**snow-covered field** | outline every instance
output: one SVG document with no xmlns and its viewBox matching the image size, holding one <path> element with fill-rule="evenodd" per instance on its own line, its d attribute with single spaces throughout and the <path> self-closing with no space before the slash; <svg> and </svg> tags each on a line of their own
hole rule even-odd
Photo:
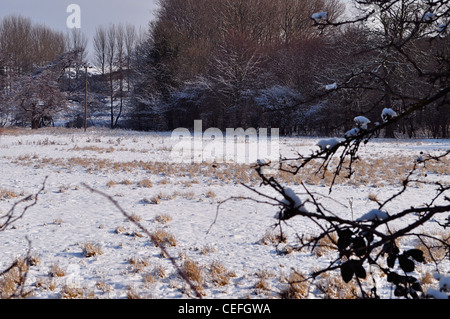
<svg viewBox="0 0 450 319">
<path fill-rule="evenodd" d="M 38 262 L 29 269 L 27 287 L 34 290 L 33 298 L 60 298 L 74 296 L 85 298 L 125 298 L 134 296 L 169 299 L 195 297 L 171 263 L 138 227 L 126 219 L 112 203 L 99 194 L 90 192 L 82 183 L 111 196 L 149 231 L 163 230 L 174 238 L 174 245 L 166 248 L 180 267 L 190 260 L 200 269 L 201 291 L 206 298 L 279 298 L 278 293 L 287 287 L 287 281 L 292 269 L 305 273 L 326 265 L 334 252 L 321 255 L 307 251 L 280 254 L 270 240 L 274 230 L 276 207 L 245 200 L 230 200 L 221 205 L 217 215 L 217 203 L 234 196 L 258 197 L 238 182 L 244 181 L 260 190 L 257 177 L 245 165 L 177 164 L 172 162 L 170 155 L 173 144 L 169 134 L 147 133 L 101 129 L 79 130 L 51 129 L 36 131 L 8 131 L 0 136 L 0 190 L 7 194 L 0 199 L 0 216 L 4 214 L 23 196 L 35 194 L 48 176 L 45 188 L 36 205 L 26 212 L 25 216 L 0 233 L 0 270 L 6 269 L 16 258 L 25 257 L 31 242 L 31 253 Z M 367 182 L 337 184 L 331 195 L 336 200 L 328 200 L 328 186 L 312 179 L 307 183 L 311 190 L 324 195 L 322 199 L 336 213 L 349 218 L 352 210 L 355 219 L 377 206 L 368 195 L 384 199 L 402 187 L 393 177 L 373 174 L 364 177 Z M 370 143 L 362 149 L 362 159 L 371 160 L 373 165 L 398 166 L 392 159 L 416 158 L 422 152 L 433 152 L 450 149 L 450 140 L 379 140 Z M 389 205 L 389 209 L 400 209 L 428 201 L 433 188 L 424 185 L 412 188 Z M 317 138 L 281 138 L 282 155 L 316 150 Z M 318 227 L 303 220 L 292 220 L 284 228 L 288 241 L 277 247 L 282 250 L 284 245 L 295 243 L 295 233 L 316 235 Z M 448 167 L 429 168 L 428 176 L 450 184 Z M 436 271 L 432 263 L 416 268 L 420 278 Z M 84 256 L 83 247 L 87 244 L 97 246 L 100 253 L 90 257 Z M 383 297 L 392 298 L 391 286 L 378 287 Z M 450 273 L 450 265 L 448 259 L 439 270 L 444 276 Z M 300 193 L 304 191 L 298 181 L 291 180 L 289 186 Z M 439 227 L 434 220 L 426 225 L 431 233 Z M 313 286 L 307 298 L 322 297 Z M 429 287 L 437 288 L 438 282 L 432 282 Z"/>
</svg>

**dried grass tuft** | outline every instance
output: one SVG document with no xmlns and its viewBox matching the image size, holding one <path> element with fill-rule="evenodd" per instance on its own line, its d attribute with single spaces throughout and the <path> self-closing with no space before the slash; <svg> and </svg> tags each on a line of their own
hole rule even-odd
<svg viewBox="0 0 450 319">
<path fill-rule="evenodd" d="M 158 247 L 165 247 L 167 246 L 174 247 L 178 244 L 174 236 L 166 231 L 162 229 L 159 229 L 152 233 L 151 234 L 151 238 L 153 243 Z"/>
<path fill-rule="evenodd" d="M 81 246 L 83 253 L 83 255 L 87 258 L 98 256 L 103 254 L 101 247 L 99 244 L 95 244 L 91 242 L 87 242 L 81 245 Z"/>
</svg>

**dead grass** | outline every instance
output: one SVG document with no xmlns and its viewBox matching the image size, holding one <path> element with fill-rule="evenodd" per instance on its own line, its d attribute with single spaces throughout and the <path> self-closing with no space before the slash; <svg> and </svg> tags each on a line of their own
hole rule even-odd
<svg viewBox="0 0 450 319">
<path fill-rule="evenodd" d="M 91 145 L 87 146 L 82 146 L 84 147 L 75 146 L 67 151 L 84 152 L 88 151 L 92 152 L 101 153 L 99 154 L 106 153 L 111 153 L 115 151 L 114 147 L 108 147 L 108 148 Z"/>
<path fill-rule="evenodd" d="M 31 295 L 32 291 L 28 290 L 22 290 L 23 286 L 25 285 L 26 275 L 29 269 L 29 264 L 25 258 L 19 258 L 14 261 L 12 265 L 7 272 L 3 273 L 0 277 L 0 299 L 19 298 L 25 298 Z"/>
<path fill-rule="evenodd" d="M 140 187 L 143 188 L 149 188 L 153 187 L 153 186 L 152 182 L 148 179 L 144 179 L 140 181 L 136 184 Z"/>
<path fill-rule="evenodd" d="M 126 179 L 124 181 L 123 179 L 120 183 L 121 185 L 125 185 L 130 186 L 128 185 L 133 185 L 133 182 L 129 181 L 131 180 Z"/>
<path fill-rule="evenodd" d="M 177 242 L 174 236 L 166 231 L 162 229 L 159 229 L 152 233 L 151 234 L 152 242 L 158 247 L 167 247 L 165 246 L 173 247 L 177 246 Z"/>
<path fill-rule="evenodd" d="M 143 201 L 148 203 L 157 205 L 161 203 L 161 198 L 158 196 L 154 196 L 150 199 L 144 199 Z"/>
<path fill-rule="evenodd" d="M 157 282 L 157 278 L 155 278 L 155 276 L 151 273 L 145 273 L 143 276 L 143 280 L 146 285 L 150 285 L 155 283 Z"/>
<path fill-rule="evenodd" d="M 429 287 L 432 285 L 436 284 L 437 281 L 433 274 L 429 272 L 427 272 L 421 277 L 420 281 L 421 285 Z"/>
<path fill-rule="evenodd" d="M 217 248 L 212 245 L 208 244 L 204 246 L 200 249 L 201 254 L 206 255 L 216 252 L 217 252 Z"/>
<path fill-rule="evenodd" d="M 186 199 L 189 200 L 194 200 L 196 196 L 195 192 L 191 191 L 187 192 L 185 192 L 181 193 L 181 196 Z"/>
<path fill-rule="evenodd" d="M 63 277 L 67 274 L 66 273 L 58 264 L 52 264 L 51 268 L 50 266 L 49 275 L 51 277 Z"/>
<path fill-rule="evenodd" d="M 264 293 L 270 291 L 271 289 L 270 285 L 267 280 L 274 277 L 276 275 L 270 271 L 264 270 L 260 270 L 262 271 L 257 272 L 256 275 L 258 279 L 256 283 L 255 284 L 255 289 L 256 289 L 258 293 Z"/>
<path fill-rule="evenodd" d="M 216 197 L 216 194 L 211 190 L 210 190 L 206 193 L 206 197 L 209 198 L 211 198 L 212 199 Z"/>
<path fill-rule="evenodd" d="M 81 245 L 84 257 L 88 258 L 98 256 L 103 254 L 101 247 L 99 244 L 95 244 L 91 242 L 87 242 Z"/>
<path fill-rule="evenodd" d="M 12 190 L 6 188 L 0 187 L 0 200 L 14 199 L 20 197 L 20 194 Z"/>
<path fill-rule="evenodd" d="M 142 221 L 142 217 L 135 213 L 132 213 L 129 217 L 129 219 L 133 222 L 138 222 Z"/>
<path fill-rule="evenodd" d="M 186 259 L 181 268 L 183 272 L 186 276 L 192 283 L 197 290 L 201 293 L 202 292 L 204 288 L 204 279 L 202 270 L 196 262 L 190 259 Z"/>
<path fill-rule="evenodd" d="M 50 158 L 40 159 L 39 156 L 24 155 L 18 158 L 11 158 L 11 161 L 19 165 L 35 165 L 41 167 L 52 165 L 57 168 L 70 170 L 75 166 L 82 167 L 88 172 L 94 174 L 101 172 L 113 173 L 118 171 L 131 172 L 142 169 L 152 175 L 157 175 L 161 172 L 165 173 L 164 179 L 160 181 L 161 185 L 170 183 L 170 179 L 174 177 L 189 177 L 189 181 L 185 183 L 186 187 L 192 186 L 193 181 L 200 180 L 205 176 L 212 177 L 213 181 L 219 184 L 224 183 L 256 183 L 261 182 L 255 171 L 248 165 L 232 163 L 217 163 L 213 165 L 197 164 L 181 164 L 166 162 L 154 162 L 140 161 L 118 162 L 98 158 L 94 156 L 76 156 L 66 159 L 54 159 Z M 395 154 L 379 156 L 363 153 L 360 158 L 354 165 L 355 173 L 350 180 L 345 177 L 345 172 L 337 178 L 336 183 L 350 185 L 370 185 L 378 187 L 390 185 L 400 185 L 404 176 L 412 167 L 416 159 L 414 155 L 407 155 Z M 70 150 L 79 153 L 109 153 L 118 151 L 117 146 L 122 145 L 128 138 L 112 136 L 108 139 L 108 132 L 105 131 L 105 138 L 87 136 L 86 143 L 104 143 L 97 145 L 87 145 L 77 146 L 74 137 L 71 142 L 75 145 Z M 294 183 L 303 182 L 317 185 L 328 184 L 333 177 L 332 171 L 337 164 L 337 160 L 333 160 L 329 172 L 316 175 L 312 173 L 321 165 L 319 161 L 314 162 L 308 172 L 296 176 L 283 172 L 277 172 L 275 176 L 280 182 Z M 427 162 L 425 167 L 421 170 L 420 174 L 450 175 L 450 158 L 446 157 L 437 162 L 433 161 Z M 72 129 L 56 129 L 40 130 L 53 135 L 31 143 L 43 145 L 68 144 L 67 141 L 60 142 L 55 136 L 74 132 Z M 30 130 L 21 128 L 6 128 L 2 134 L 15 136 L 24 135 L 24 140 L 17 143 L 26 144 L 26 136 L 35 133 Z M 154 143 L 148 140 L 159 151 L 170 151 L 171 147 L 162 140 Z M 142 150 L 120 147 L 120 151 L 138 152 Z M 128 141 L 136 144 L 137 138 L 132 138 Z M 306 145 L 300 141 L 294 145 Z"/>
<path fill-rule="evenodd" d="M 216 260 L 211 263 L 210 268 L 210 273 L 212 282 L 217 286 L 224 286 L 230 284 L 231 278 L 236 276 L 233 272 L 229 272 L 223 264 Z"/>
<path fill-rule="evenodd" d="M 287 241 L 287 239 L 285 235 L 278 232 L 274 232 L 271 230 L 267 230 L 263 237 L 260 241 L 261 244 L 266 245 L 276 245 L 282 243 L 286 243 Z"/>
<path fill-rule="evenodd" d="M 15 164 L 28 166 L 35 165 L 42 167 L 50 165 L 60 169 L 66 169 L 70 170 L 75 166 L 82 167 L 89 173 L 96 174 L 100 172 L 112 173 L 117 172 L 134 172 L 138 170 L 143 170 L 150 174 L 156 175 L 163 171 L 166 177 L 158 183 L 164 185 L 170 183 L 169 178 L 190 176 L 190 181 L 185 182 L 185 187 L 191 187 L 194 181 L 205 176 L 211 177 L 212 183 L 240 183 L 255 184 L 261 181 L 251 166 L 231 163 L 223 164 L 216 168 L 199 164 L 177 164 L 165 162 L 146 162 L 142 161 L 122 162 L 116 162 L 112 160 L 84 157 L 74 157 L 67 159 L 54 159 L 48 158 L 41 161 L 30 156 L 25 156 L 21 160 L 11 159 Z M 412 166 L 415 160 L 411 157 L 392 156 L 382 160 L 378 159 L 360 160 L 354 164 L 355 173 L 350 180 L 343 174 L 336 179 L 336 184 L 349 185 L 370 185 L 378 187 L 389 185 L 401 185 L 402 179 Z M 273 176 L 282 182 L 291 183 L 303 182 L 316 185 L 329 185 L 333 177 L 333 166 L 325 173 L 314 174 L 321 164 L 317 161 L 308 172 L 296 175 L 283 172 L 278 172 Z M 426 169 L 430 173 L 445 175 L 450 175 L 450 160 L 445 158 L 438 162 L 429 162 Z M 154 185 L 149 179 L 144 179 L 138 182 L 138 186 L 148 188 Z M 112 180 L 111 187 L 119 183 Z"/>
<path fill-rule="evenodd" d="M 109 160 L 85 157 L 75 157 L 68 159 L 46 159 L 42 162 L 29 156 L 20 161 L 12 159 L 16 164 L 25 165 L 37 165 L 41 167 L 51 165 L 61 169 L 71 169 L 75 166 L 83 167 L 88 172 L 94 174 L 101 172 L 113 173 L 118 172 L 134 172 L 138 170 L 143 170 L 148 173 L 154 175 L 164 172 L 166 177 L 158 183 L 162 185 L 171 183 L 169 178 L 183 177 L 190 176 L 190 181 L 184 182 L 185 187 L 191 187 L 193 182 L 206 176 L 211 177 L 211 184 L 238 183 L 257 184 L 260 180 L 256 173 L 250 166 L 230 163 L 224 164 L 216 168 L 199 164 L 177 164 L 165 162 L 146 162 L 142 161 L 122 162 L 116 162 Z M 335 183 L 339 185 L 350 185 L 354 186 L 367 185 L 378 187 L 390 185 L 401 185 L 403 178 L 407 172 L 411 169 L 415 159 L 410 156 L 394 156 L 381 159 L 361 159 L 354 164 L 355 173 L 349 180 L 344 173 L 337 177 Z M 321 163 L 313 163 L 310 170 L 297 175 L 293 175 L 285 172 L 278 172 L 274 175 L 280 182 L 293 183 L 303 182 L 315 185 L 329 185 L 333 178 L 333 166 L 325 173 L 313 174 Z M 427 163 L 426 172 L 430 174 L 450 175 L 450 160 L 445 158 L 440 161 Z M 154 185 L 150 180 L 144 179 L 136 183 L 141 187 L 149 188 Z M 213 191 L 207 197 L 214 198 Z M 112 181 L 111 187 L 119 183 Z M 375 196 L 370 199 L 375 201 Z"/>
<path fill-rule="evenodd" d="M 162 224 L 166 224 L 172 220 L 172 217 L 168 214 L 160 214 L 156 216 L 155 215 L 154 221 Z"/>
<path fill-rule="evenodd" d="M 135 299 L 139 300 L 140 299 L 144 299 L 141 295 L 137 288 L 133 287 L 129 287 L 127 293 L 127 299 Z"/>
<path fill-rule="evenodd" d="M 150 263 L 148 259 L 146 259 L 139 257 L 133 257 L 129 259 L 129 264 L 133 267 L 131 268 L 132 272 L 140 273 L 144 271 L 147 266 L 149 266 Z"/>
<path fill-rule="evenodd" d="M 306 276 L 300 272 L 293 270 L 292 269 L 286 281 L 287 281 L 287 287 L 280 292 L 281 298 L 286 299 L 304 299 L 308 297 L 309 293 L 310 285 L 306 280 Z"/>
<path fill-rule="evenodd" d="M 313 251 L 316 255 L 318 257 L 324 256 L 325 255 L 333 251 L 337 251 L 337 247 L 338 237 L 336 233 L 332 233 L 320 239 L 317 244 Z"/>
<path fill-rule="evenodd" d="M 94 299 L 95 295 L 94 291 L 89 289 L 77 287 L 69 285 L 64 285 L 60 292 L 60 295 L 62 299 Z"/>
<path fill-rule="evenodd" d="M 325 299 L 358 299 L 358 289 L 354 281 L 348 282 L 350 283 L 345 283 L 339 274 L 328 273 L 324 273 L 314 283 L 317 288 L 323 295 Z"/>
<path fill-rule="evenodd" d="M 110 188 L 115 186 L 118 184 L 116 182 L 111 180 L 112 181 L 108 181 L 106 185 L 109 189 Z"/>
<path fill-rule="evenodd" d="M 112 289 L 112 288 L 107 282 L 103 280 L 100 280 L 96 282 L 95 287 L 102 292 L 106 293 L 111 291 Z"/>
<path fill-rule="evenodd" d="M 153 272 L 152 272 L 154 276 L 159 278 L 163 279 L 167 277 L 167 274 L 163 266 L 159 265 L 153 268 Z"/>
</svg>

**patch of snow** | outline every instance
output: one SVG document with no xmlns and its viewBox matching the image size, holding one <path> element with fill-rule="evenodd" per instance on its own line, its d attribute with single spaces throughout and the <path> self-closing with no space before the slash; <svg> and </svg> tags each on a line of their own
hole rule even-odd
<svg viewBox="0 0 450 319">
<path fill-rule="evenodd" d="M 328 139 L 320 140 L 317 144 L 323 152 L 325 150 L 329 150 L 333 149 L 340 143 L 338 139 L 332 138 L 333 139 Z"/>
<path fill-rule="evenodd" d="M 388 217 L 387 213 L 379 210 L 377 209 L 373 209 L 356 220 L 357 221 L 364 221 L 383 220 L 388 218 Z"/>
<path fill-rule="evenodd" d="M 445 30 L 447 26 L 447 24 L 442 24 L 437 27 L 437 32 L 441 33 L 441 32 L 445 31 Z"/>
<path fill-rule="evenodd" d="M 429 21 L 433 20 L 436 16 L 434 13 L 430 12 L 426 13 L 423 17 L 423 21 Z"/>
<path fill-rule="evenodd" d="M 344 136 L 347 138 L 355 137 L 356 136 L 360 133 L 360 129 L 358 128 L 354 128 L 350 130 L 345 133 Z"/>
<path fill-rule="evenodd" d="M 332 90 L 336 90 L 338 88 L 337 83 L 333 83 L 333 84 L 326 85 L 325 89 L 329 91 Z"/>
<path fill-rule="evenodd" d="M 328 18 L 328 13 L 323 11 L 324 12 L 320 12 L 314 13 L 311 17 L 311 18 L 317 21 L 322 20 L 327 20 Z"/>
<path fill-rule="evenodd" d="M 354 119 L 354 120 L 357 126 L 361 129 L 366 130 L 368 128 L 368 124 L 372 123 L 371 122 L 369 119 L 363 116 L 359 116 Z"/>
<path fill-rule="evenodd" d="M 436 289 L 431 288 L 427 290 L 426 295 L 433 298 L 438 299 L 449 299 L 448 295 L 446 293 Z"/>
<path fill-rule="evenodd" d="M 393 110 L 390 108 L 384 108 L 381 116 L 383 121 L 386 122 L 393 118 L 397 116 L 397 113 Z"/>
<path fill-rule="evenodd" d="M 292 205 L 293 202 L 294 204 L 292 208 L 296 209 L 300 209 L 302 211 L 306 212 L 305 205 L 298 195 L 291 189 L 293 188 L 285 188 L 284 191 L 284 195 L 288 198 L 284 198 L 281 202 L 284 204 L 289 206 Z M 288 200 L 290 199 L 291 201 Z"/>
<path fill-rule="evenodd" d="M 439 274 L 436 274 L 434 275 L 435 279 L 439 280 L 439 288 L 441 291 L 445 291 L 450 292 L 450 276 L 448 277 L 443 276 Z"/>
<path fill-rule="evenodd" d="M 134 235 L 141 232 L 121 214 L 114 205 L 83 187 L 81 182 L 110 195 L 127 211 L 141 217 L 141 224 L 151 232 L 163 228 L 177 239 L 176 247 L 167 247 L 169 253 L 175 257 L 183 255 L 206 267 L 218 259 L 227 270 L 237 275 L 226 286 L 218 287 L 209 283 L 204 288 L 205 298 L 221 298 L 274 297 L 268 293 L 253 295 L 256 278 L 254 274 L 264 270 L 287 276 L 290 270 L 300 267 L 307 273 L 335 259 L 333 253 L 320 257 L 295 251 L 281 256 L 272 245 L 258 244 L 265 232 L 273 231 L 275 209 L 271 205 L 245 200 L 229 201 L 218 207 L 219 203 L 231 197 L 255 198 L 255 193 L 240 185 L 232 172 L 234 166 L 210 163 L 204 163 L 197 168 L 169 163 L 174 143 L 171 132 L 158 133 L 90 128 L 86 133 L 81 130 L 51 128 L 14 134 L 2 132 L 0 136 L 0 161 L 1 187 L 18 193 L 33 194 L 39 189 L 44 178 L 48 176 L 45 191 L 40 195 L 39 200 L 14 226 L 0 232 L 0 271 L 11 265 L 12 261 L 27 254 L 29 248 L 27 238 L 31 241 L 32 253 L 40 256 L 40 263 L 29 268 L 26 289 L 33 287 L 33 298 L 42 299 L 59 298 L 61 290 L 66 284 L 92 289 L 99 298 L 127 298 L 130 286 L 146 297 L 151 290 L 151 298 L 179 299 L 191 296 L 172 264 L 148 238 Z M 321 203 L 337 216 L 348 219 L 349 209 L 342 204 L 352 197 L 354 211 L 361 213 L 357 217 L 369 211 L 367 198 L 374 190 L 373 185 L 355 185 L 336 184 L 331 201 L 327 188 L 320 185 L 309 185 L 310 190 L 322 198 Z M 446 151 L 450 146 L 450 140 L 392 140 L 377 139 L 361 150 L 363 157 L 385 159 L 396 154 L 418 155 L 418 151 Z M 412 188 L 387 206 L 386 210 L 406 209 L 415 204 L 428 202 L 435 185 L 425 184 L 420 187 Z M 289 159 L 298 153 L 305 154 L 317 148 L 317 138 L 303 137 L 280 137 L 281 154 Z M 300 234 L 315 236 L 321 231 L 320 227 L 306 219 L 293 218 L 283 231 L 289 239 Z M 301 193 L 304 188 L 290 181 L 283 203 L 306 211 L 308 203 Z M 56 283 L 55 291 L 37 283 L 47 282 L 49 270 L 54 264 L 65 270 L 67 276 L 49 279 Z M 152 283 L 150 288 L 141 275 L 157 267 L 164 269 L 167 276 Z M 87 242 L 99 244 L 104 254 L 89 258 L 84 257 L 80 245 Z M 151 261 L 143 273 L 138 274 L 126 260 L 137 259 Z M 379 190 L 384 198 L 400 192 L 401 186 L 388 184 Z M 391 285 L 384 285 L 376 289 L 382 298 L 392 298 Z M 0 212 L 7 212 L 16 199 L 1 199 Z M 448 278 L 439 277 L 440 285 L 436 287 L 436 294 L 449 285 Z M 280 283 L 278 275 L 266 280 L 277 292 Z M 440 229 L 437 223 L 431 222 L 422 226 L 432 233 Z M 444 260 L 439 271 L 443 274 L 449 274 L 450 260 Z M 163 225 L 155 220 L 161 215 L 170 215 L 172 220 Z M 421 264 L 420 272 L 436 271 L 434 265 Z M 149 179 L 154 187 L 146 188 L 137 185 L 143 179 Z M 399 229 L 404 226 L 403 220 L 393 222 L 393 227 Z M 106 284 L 107 292 L 96 289 L 98 282 Z M 449 174 L 437 177 L 448 184 Z M 157 205 L 151 199 L 164 195 Z M 204 248 L 214 248 L 207 254 L 203 253 Z M 255 189 L 264 188 L 255 181 Z M 443 224 L 446 214 L 438 217 Z M 205 196 L 210 191 L 214 192 L 214 197 Z M 126 232 L 117 232 L 118 227 L 123 228 Z M 219 178 L 220 173 L 231 177 Z M 263 157 L 259 162 L 269 164 Z M 321 297 L 311 293 L 310 298 Z"/>
</svg>

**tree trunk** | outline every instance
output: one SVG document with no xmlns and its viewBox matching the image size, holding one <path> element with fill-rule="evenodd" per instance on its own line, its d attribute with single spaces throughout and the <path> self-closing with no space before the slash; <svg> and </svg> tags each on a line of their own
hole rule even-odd
<svg viewBox="0 0 450 319">
<path fill-rule="evenodd" d="M 40 123 L 40 118 L 36 117 L 38 118 L 33 117 L 31 121 L 31 127 L 34 131 L 35 130 L 39 129 Z"/>
</svg>

